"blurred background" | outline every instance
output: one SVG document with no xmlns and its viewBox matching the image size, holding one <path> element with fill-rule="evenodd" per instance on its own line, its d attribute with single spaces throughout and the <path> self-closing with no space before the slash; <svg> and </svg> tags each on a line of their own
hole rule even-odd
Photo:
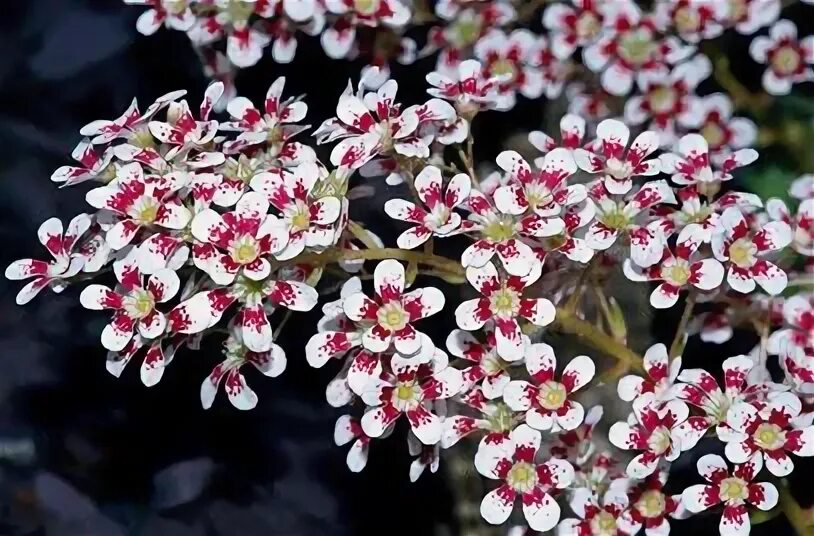
<svg viewBox="0 0 814 536">
<path fill-rule="evenodd" d="M 77 288 L 58 295 L 46 292 L 25 308 L 13 304 L 19 284 L 0 281 L 0 535 L 91 536 L 148 535 L 176 536 L 343 535 L 389 534 L 436 535 L 475 534 L 464 527 L 482 493 L 470 468 L 443 462 L 438 475 L 425 474 L 415 485 L 408 482 L 409 459 L 403 433 L 375 445 L 366 471 L 354 475 L 345 468 L 345 449 L 333 446 L 333 425 L 340 413 L 326 404 L 323 391 L 336 370 L 311 370 L 301 351 L 316 326 L 317 313 L 290 324 L 280 342 L 288 354 L 288 370 L 277 380 L 249 372 L 246 379 L 261 398 L 256 410 L 245 413 L 233 409 L 221 394 L 210 411 L 200 409 L 199 384 L 221 357 L 217 344 L 206 345 L 202 351 L 181 353 L 156 387 L 144 388 L 133 365 L 118 380 L 105 371 L 105 353 L 98 341 L 105 317 L 80 308 Z M 170 90 L 186 88 L 190 102 L 198 103 L 207 82 L 185 34 L 163 30 L 151 37 L 138 36 L 134 22 L 142 10 L 114 0 L 32 0 L 3 3 L 0 30 L 0 264 L 45 253 L 35 238 L 38 225 L 52 215 L 66 220 L 84 209 L 84 187 L 60 190 L 48 179 L 54 169 L 69 162 L 69 154 L 79 140 L 79 128 L 94 119 L 117 117 L 136 96 L 143 107 Z M 238 93 L 259 102 L 274 78 L 287 76 L 286 95 L 307 94 L 308 122 L 314 126 L 333 114 L 336 100 L 350 77 L 357 78 L 362 63 L 328 60 L 315 39 L 301 39 L 294 64 L 275 65 L 269 57 L 238 75 Z M 764 134 L 781 138 L 764 151 L 755 169 L 742 179 L 747 188 L 767 196 L 778 193 L 812 162 L 811 127 L 814 108 L 810 93 L 796 91 L 763 120 Z M 487 163 L 511 142 L 514 133 L 556 125 L 564 105 L 522 100 L 510 114 L 487 113 L 475 126 L 476 158 Z M 730 33 L 715 42 L 732 58 L 733 70 L 748 89 L 759 89 L 761 71 L 747 58 L 748 39 Z M 393 66 L 401 101 L 410 104 L 426 99 L 424 77 L 435 62 L 431 58 L 409 67 Z M 688 366 L 751 350 L 754 340 L 738 335 L 728 348 L 687 346 Z M 635 327 L 637 339 L 670 341 L 679 312 L 654 319 L 640 316 Z M 387 239 L 386 219 L 377 199 L 360 216 Z M 699 518 L 684 524 L 673 523 L 674 531 L 716 534 L 717 520 Z M 784 15 L 793 17 L 803 35 L 813 33 L 811 11 L 795 11 L 795 5 Z M 757 527 L 752 534 L 791 534 L 782 516 Z M 811 501 L 804 481 L 812 465 L 800 466 L 794 484 L 804 505 Z M 453 324 L 438 322 L 435 328 L 444 335 Z M 693 460 L 683 465 L 692 473 Z"/>
</svg>

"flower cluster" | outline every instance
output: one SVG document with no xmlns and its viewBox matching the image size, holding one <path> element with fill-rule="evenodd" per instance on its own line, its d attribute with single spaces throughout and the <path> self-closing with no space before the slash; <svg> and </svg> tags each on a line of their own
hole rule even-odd
<svg viewBox="0 0 814 536">
<path fill-rule="evenodd" d="M 230 404 L 245 411 L 259 402 L 243 376 L 249 363 L 263 375 L 277 377 L 286 368 L 286 353 L 277 341 L 291 315 L 321 306 L 322 316 L 303 351 L 310 366 L 334 368 L 336 375 L 326 388 L 327 403 L 343 410 L 334 430 L 337 445 L 349 445 L 347 467 L 361 472 L 379 441 L 396 434 L 398 420 L 407 421 L 411 479 L 439 468 L 440 452 L 467 438 L 478 442 L 473 464 L 479 475 L 495 481 L 480 503 L 481 516 L 492 525 L 516 518 L 531 530 L 576 534 L 668 534 L 671 522 L 723 503 L 721 534 L 748 534 L 750 508 L 773 509 L 780 493 L 770 479 L 790 475 L 797 457 L 814 456 L 814 296 L 809 292 L 814 240 L 814 176 L 803 176 L 792 185 L 787 202 L 739 191 L 738 173 L 757 159 L 755 124 L 733 115 L 733 104 L 724 93 L 696 94 L 713 69 L 697 45 L 731 28 L 748 35 L 770 24 L 769 37 L 755 37 L 749 53 L 768 66 L 762 82 L 771 94 L 788 93 L 792 84 L 813 79 L 814 38 L 798 38 L 793 23 L 779 19 L 778 0 L 734 2 L 659 0 L 645 13 L 632 0 L 548 2 L 542 14 L 545 37 L 519 26 L 525 14 L 515 3 L 441 0 L 433 8 L 400 0 L 124 0 L 150 6 L 136 23 L 143 34 L 164 25 L 186 32 L 198 47 L 225 40 L 228 59 L 239 68 L 256 63 L 269 43 L 276 61 L 292 61 L 298 31 L 318 36 L 329 57 L 352 58 L 374 41 L 370 67 L 337 98 L 336 113 L 307 136 L 305 100 L 284 97 L 285 79 L 274 80 L 261 107 L 218 82 L 209 85 L 195 113 L 180 90 L 160 97 L 143 112 L 135 101 L 120 117 L 83 126 L 73 165 L 56 170 L 51 179 L 63 186 L 86 185 L 89 210 L 64 225 L 55 217 L 42 224 L 37 235 L 53 260 L 22 259 L 6 268 L 7 279 L 31 279 L 16 298 L 23 305 L 47 287 L 56 292 L 93 278 L 78 296 L 82 306 L 112 315 L 101 335 L 109 372 L 117 376 L 140 353 L 143 384 L 154 386 L 176 356 L 213 339 L 222 341 L 224 359 L 201 384 L 201 404 L 210 408 L 222 383 Z M 555 97 L 564 92 L 572 98 L 555 137 L 536 130 L 527 137 L 537 156 L 500 151 L 488 178 L 476 171 L 471 124 L 481 112 L 512 109 L 518 98 Z M 640 356 L 627 339 L 627 321 L 616 286 L 644 291 L 653 309 L 684 309 L 672 344 L 654 343 Z M 721 374 L 681 365 L 688 336 L 719 344 L 746 326 L 761 338 L 752 354 L 729 357 L 720 364 Z M 398 101 L 398 83 L 388 76 L 387 62 L 438 53 L 437 69 L 426 76 L 430 99 L 406 106 Z M 393 248 L 351 213 L 351 201 L 371 196 L 360 176 L 392 188 L 381 210 L 391 219 Z M 604 407 L 588 402 L 584 393 L 608 383 L 631 410 L 609 415 L 608 442 L 620 452 L 601 451 L 593 437 Z M 675 490 L 670 465 L 703 441 L 708 454 L 695 460 L 704 483 Z M 426 46 L 421 51 L 403 32 L 418 19 L 432 22 Z M 554 333 L 570 335 L 591 355 L 571 351 Z M 586 68 L 576 84 L 577 60 Z"/>
</svg>

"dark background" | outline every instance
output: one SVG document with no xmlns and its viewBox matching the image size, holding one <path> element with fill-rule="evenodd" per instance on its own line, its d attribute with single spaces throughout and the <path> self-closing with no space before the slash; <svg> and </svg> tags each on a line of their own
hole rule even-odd
<svg viewBox="0 0 814 536">
<path fill-rule="evenodd" d="M 409 461 L 403 434 L 374 445 L 367 470 L 356 476 L 344 467 L 345 448 L 332 445 L 333 423 L 341 413 L 324 402 L 324 388 L 336 371 L 335 366 L 316 371 L 307 366 L 301 351 L 316 325 L 317 314 L 296 317 L 280 341 L 288 354 L 288 370 L 278 379 L 268 379 L 248 370 L 246 379 L 261 399 L 256 409 L 246 414 L 233 409 L 221 392 L 212 410 L 203 411 L 198 398 L 200 382 L 221 358 L 216 343 L 199 352 L 182 352 L 155 388 L 142 386 L 136 361 L 116 380 L 104 368 L 105 353 L 97 340 L 106 316 L 82 310 L 76 287 L 59 296 L 46 291 L 25 308 L 14 305 L 18 284 L 0 280 L 0 535 L 99 536 L 132 534 L 177 536 L 330 535 L 457 533 L 453 502 L 443 474 L 423 476 L 416 485 L 408 482 Z M 142 10 L 113 0 L 34 0 L 4 3 L 0 20 L 0 225 L 0 266 L 19 258 L 46 255 L 36 239 L 36 228 L 53 215 L 66 221 L 84 209 L 85 186 L 60 190 L 48 179 L 54 169 L 68 163 L 81 126 L 94 119 L 118 117 L 135 95 L 143 109 L 155 98 L 173 89 L 188 88 L 190 102 L 196 105 L 207 83 L 185 35 L 163 29 L 150 38 L 137 35 L 134 22 Z M 357 77 L 361 64 L 327 60 L 315 39 L 302 37 L 294 64 L 278 66 L 268 57 L 238 76 L 238 93 L 259 102 L 271 82 L 280 75 L 287 76 L 286 95 L 308 94 L 308 122 L 315 126 L 334 113 L 335 102 L 350 77 Z M 489 115 L 476 127 L 477 157 L 491 160 L 513 131 L 541 127 L 543 106 L 521 100 L 515 111 Z M 423 76 L 434 64 L 431 59 L 410 67 L 393 67 L 401 101 L 410 105 L 425 98 Z M 753 534 L 789 534 L 790 529 L 781 518 L 761 526 Z M 717 518 L 672 527 L 716 534 Z M 710 351 L 690 345 L 692 366 L 702 366 Z M 750 84 L 759 84 L 759 72 L 745 62 L 741 69 Z M 374 228 L 385 221 L 378 205 L 365 215 Z M 733 42 L 733 57 L 741 63 L 746 51 L 743 41 Z M 749 341 L 740 340 L 727 356 L 749 349 Z M 672 337 L 672 327 L 665 327 L 655 334 L 662 340 Z M 684 465 L 678 478 L 696 482 Z M 676 320 L 668 313 L 664 326 L 675 326 Z"/>
</svg>

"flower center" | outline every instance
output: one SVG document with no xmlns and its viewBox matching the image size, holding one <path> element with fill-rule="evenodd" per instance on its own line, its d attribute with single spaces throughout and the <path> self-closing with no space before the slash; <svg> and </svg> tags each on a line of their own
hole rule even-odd
<svg viewBox="0 0 814 536">
<path fill-rule="evenodd" d="M 787 45 L 779 48 L 775 51 L 772 57 L 771 63 L 774 69 L 778 74 L 787 76 L 795 73 L 799 68 L 801 61 L 801 57 L 799 52 L 796 48 Z"/>
<path fill-rule="evenodd" d="M 517 313 L 519 309 L 519 297 L 515 291 L 505 287 L 503 287 L 495 292 L 490 298 L 490 304 L 492 313 L 499 317 L 514 317 Z"/>
<path fill-rule="evenodd" d="M 308 206 L 303 201 L 297 201 L 290 218 L 291 230 L 295 232 L 309 229 L 311 221 L 310 220 L 310 211 Z"/>
<path fill-rule="evenodd" d="M 720 148 L 725 142 L 726 138 L 725 131 L 717 121 L 707 121 L 701 129 L 700 133 L 706 140 L 711 148 L 714 149 Z"/>
<path fill-rule="evenodd" d="M 669 449 L 671 444 L 670 432 L 665 426 L 658 426 L 652 433 L 648 440 L 648 449 L 657 455 L 661 455 Z"/>
<path fill-rule="evenodd" d="M 663 265 L 661 272 L 662 278 L 674 285 L 678 286 L 682 286 L 686 284 L 690 277 L 690 271 L 687 263 L 679 261 L 674 265 L 670 266 Z"/>
<path fill-rule="evenodd" d="M 241 0 L 230 0 L 225 10 L 228 16 L 230 21 L 234 22 L 247 21 L 254 11 L 254 3 Z"/>
<path fill-rule="evenodd" d="M 757 249 L 752 243 L 751 241 L 745 238 L 741 238 L 732 243 L 729 248 L 729 258 L 732 263 L 741 268 L 750 268 L 754 263 L 754 253 L 756 253 Z"/>
<path fill-rule="evenodd" d="M 640 29 L 629 31 L 623 34 L 619 42 L 619 56 L 633 66 L 639 66 L 645 63 L 652 58 L 656 50 L 656 46 L 648 32 Z"/>
<path fill-rule="evenodd" d="M 155 301 L 151 293 L 146 290 L 141 289 L 137 289 L 129 295 L 125 308 L 129 315 L 139 319 L 144 318 L 152 312 L 155 306 Z"/>
<path fill-rule="evenodd" d="M 663 114 L 673 111 L 677 97 L 677 92 L 672 87 L 660 86 L 649 93 L 649 103 L 652 112 L 656 114 Z"/>
<path fill-rule="evenodd" d="M 563 406 L 567 398 L 567 392 L 564 385 L 553 380 L 550 380 L 540 385 L 537 400 L 540 406 L 548 410 L 558 410 Z"/>
<path fill-rule="evenodd" d="M 377 319 L 379 324 L 391 331 L 399 331 L 405 327 L 409 321 L 409 316 L 399 301 L 391 301 L 379 308 L 377 315 Z"/>
<path fill-rule="evenodd" d="M 722 480 L 719 485 L 719 496 L 724 502 L 729 501 L 741 501 L 748 498 L 748 488 L 746 482 L 739 478 L 735 477 L 729 477 Z"/>
<path fill-rule="evenodd" d="M 518 462 L 512 467 L 507 475 L 506 480 L 507 484 L 519 493 L 527 493 L 534 489 L 537 483 L 537 476 L 536 469 L 532 464 L 525 462 Z"/>
<path fill-rule="evenodd" d="M 370 16 L 376 13 L 378 9 L 379 0 L 354 0 L 354 8 L 359 14 Z"/>
<path fill-rule="evenodd" d="M 160 204 L 155 198 L 148 196 L 142 196 L 138 202 L 134 206 L 131 212 L 133 218 L 142 224 L 147 225 L 151 224 L 156 220 Z"/>
<path fill-rule="evenodd" d="M 487 418 L 488 426 L 488 430 L 491 432 L 498 433 L 507 432 L 513 429 L 516 423 L 515 415 L 517 414 L 504 403 L 498 401 L 495 405 L 493 413 Z"/>
<path fill-rule="evenodd" d="M 775 450 L 781 448 L 785 443 L 785 433 L 779 426 L 769 423 L 762 423 L 757 428 L 753 434 L 753 440 L 761 449 L 768 450 Z"/>
<path fill-rule="evenodd" d="M 502 242 L 515 236 L 514 222 L 508 217 L 501 217 L 496 218 L 484 227 L 483 232 L 484 236 L 493 242 Z"/>
<path fill-rule="evenodd" d="M 642 516 L 649 518 L 655 518 L 663 514 L 666 504 L 664 495 L 658 490 L 650 490 L 643 493 L 639 499 L 635 504 L 635 508 L 640 512 Z"/>
<path fill-rule="evenodd" d="M 575 28 L 577 36 L 582 40 L 589 39 L 596 35 L 602 27 L 599 19 L 595 13 L 591 11 L 584 11 L 579 17 L 576 22 Z"/>
<path fill-rule="evenodd" d="M 633 167 L 629 162 L 620 160 L 616 158 L 610 158 L 605 165 L 605 172 L 607 173 L 616 179 L 625 179 L 630 177 L 633 171 Z"/>
<path fill-rule="evenodd" d="M 503 58 L 501 58 L 494 62 L 491 67 L 491 73 L 505 83 L 514 81 L 517 75 L 517 70 L 513 61 Z"/>
<path fill-rule="evenodd" d="M 427 214 L 424 219 L 424 223 L 429 229 L 436 230 L 446 224 L 449 219 L 451 211 L 447 206 L 439 202 L 433 209 L 432 211 Z"/>
<path fill-rule="evenodd" d="M 232 260 L 238 264 L 244 265 L 249 264 L 256 260 L 259 255 L 259 248 L 256 240 L 253 236 L 245 235 L 233 242 L 230 246 Z"/>
<path fill-rule="evenodd" d="M 609 512 L 605 510 L 601 510 L 590 520 L 590 527 L 592 536 L 613 536 L 617 534 L 616 518 Z"/>
<path fill-rule="evenodd" d="M 476 42 L 481 33 L 481 23 L 475 18 L 462 18 L 452 26 L 451 41 L 457 48 L 464 48 Z"/>
<path fill-rule="evenodd" d="M 626 228 L 629 222 L 629 218 L 620 210 L 618 208 L 600 215 L 599 220 L 606 226 L 612 229 L 617 229 L 617 230 Z"/>
<path fill-rule="evenodd" d="M 700 29 L 701 23 L 701 18 L 697 10 L 691 9 L 687 5 L 676 10 L 674 17 L 674 21 L 676 26 L 680 32 L 694 32 Z"/>
<path fill-rule="evenodd" d="M 187 8 L 187 0 L 171 0 L 163 2 L 163 6 L 166 11 L 170 13 L 175 15 L 179 15 L 183 13 Z"/>
</svg>

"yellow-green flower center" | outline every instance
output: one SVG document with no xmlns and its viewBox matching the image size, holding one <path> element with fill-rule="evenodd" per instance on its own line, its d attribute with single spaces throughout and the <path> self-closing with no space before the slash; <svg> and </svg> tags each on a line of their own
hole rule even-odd
<svg viewBox="0 0 814 536">
<path fill-rule="evenodd" d="M 482 231 L 485 237 L 493 242 L 502 242 L 515 236 L 514 223 L 510 217 L 500 217 L 487 224 Z"/>
<path fill-rule="evenodd" d="M 258 244 L 254 237 L 245 235 L 234 242 L 231 246 L 231 257 L 234 262 L 241 265 L 250 264 L 258 258 L 259 254 L 259 249 Z"/>
<path fill-rule="evenodd" d="M 592 536 L 613 536 L 617 534 L 617 527 L 616 520 L 613 515 L 605 510 L 601 510 L 591 519 L 590 526 Z"/>
<path fill-rule="evenodd" d="M 757 428 L 753 434 L 753 439 L 758 446 L 766 450 L 774 450 L 782 447 L 785 443 L 785 433 L 779 426 L 769 423 L 762 423 Z"/>
<path fill-rule="evenodd" d="M 777 50 L 776 50 L 772 57 L 772 65 L 777 72 L 782 75 L 790 75 L 796 72 L 799 67 L 801 60 L 800 53 L 793 47 L 789 46 L 785 46 Z"/>
<path fill-rule="evenodd" d="M 525 462 L 519 462 L 512 467 L 507 475 L 506 480 L 508 485 L 518 492 L 523 493 L 531 491 L 537 485 L 537 476 L 536 469 L 532 464 Z"/>
<path fill-rule="evenodd" d="M 748 486 L 742 479 L 735 477 L 729 477 L 722 480 L 719 485 L 719 496 L 724 502 L 731 501 L 744 500 L 748 498 Z"/>
<path fill-rule="evenodd" d="M 639 66 L 650 60 L 656 50 L 656 46 L 651 37 L 644 30 L 633 30 L 625 33 L 621 38 L 619 42 L 619 56 L 634 66 Z"/>
<path fill-rule="evenodd" d="M 666 503 L 664 495 L 658 490 L 650 490 L 643 493 L 639 499 L 635 504 L 635 508 L 640 512 L 642 516 L 649 518 L 654 518 L 662 515 L 665 509 Z"/>
<path fill-rule="evenodd" d="M 553 380 L 550 380 L 540 385 L 537 398 L 539 405 L 548 410 L 557 410 L 561 408 L 567 399 L 567 392 L 564 385 Z"/>
<path fill-rule="evenodd" d="M 729 257 L 731 262 L 737 266 L 743 268 L 751 267 L 754 261 L 754 255 L 756 248 L 749 239 L 741 238 L 731 244 L 729 250 Z"/>
<path fill-rule="evenodd" d="M 378 310 L 377 317 L 378 323 L 382 326 L 391 331 L 398 331 L 404 328 L 409 323 L 409 316 L 402 306 L 401 302 L 393 301 L 384 305 Z"/>
</svg>

